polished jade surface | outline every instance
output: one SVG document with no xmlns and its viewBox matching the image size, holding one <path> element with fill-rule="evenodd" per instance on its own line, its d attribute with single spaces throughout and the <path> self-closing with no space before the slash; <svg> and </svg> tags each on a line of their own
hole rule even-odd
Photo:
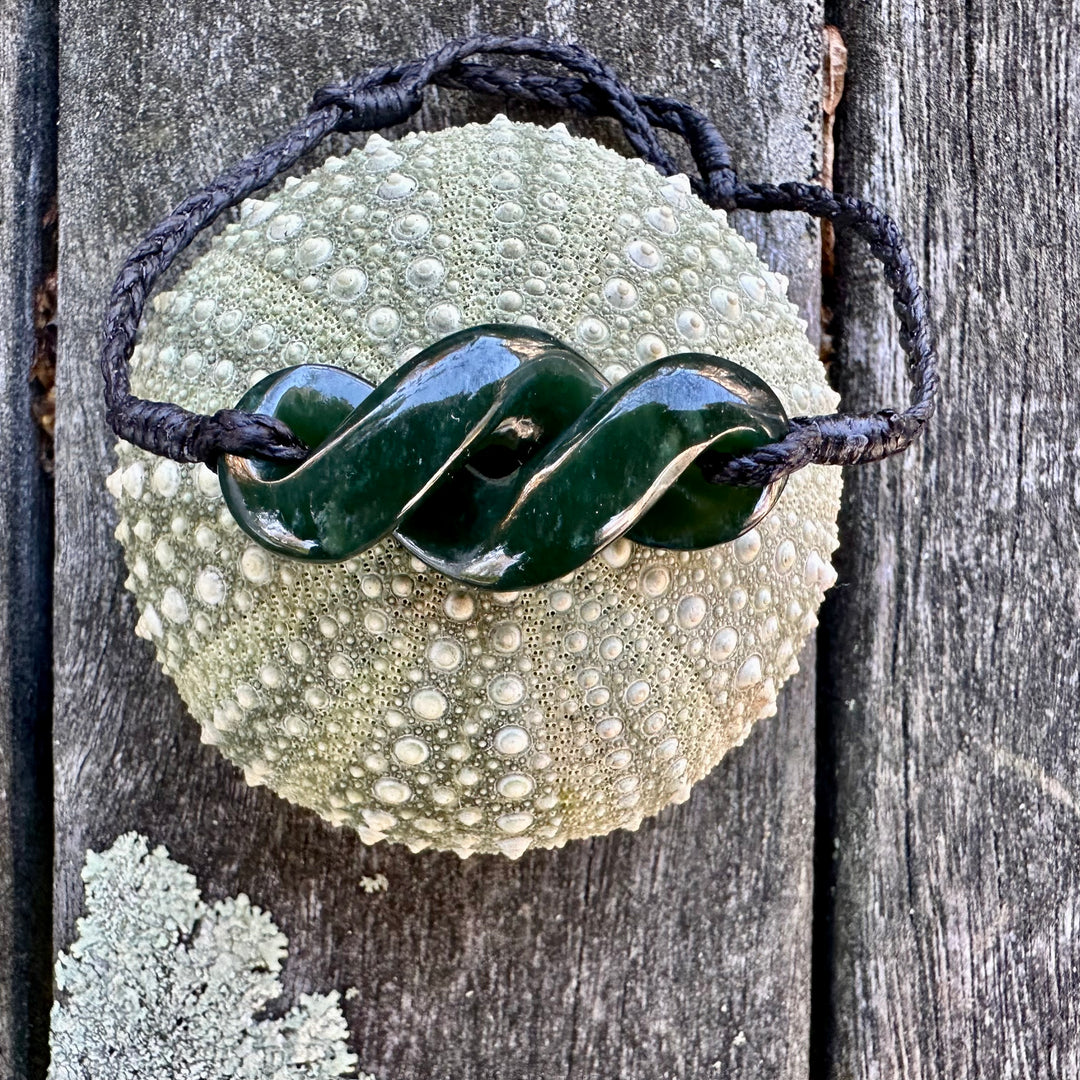
<svg viewBox="0 0 1080 1080">
<path fill-rule="evenodd" d="M 414 357 L 376 388 L 342 369 L 316 365 L 284 369 L 259 382 L 238 402 L 238 409 L 277 416 L 314 450 L 300 466 L 287 466 L 224 456 L 218 472 L 228 507 L 244 530 L 277 553 L 324 561 L 345 560 L 392 533 L 425 563 L 459 581 L 507 591 L 537 585 L 571 572 L 620 535 L 658 548 L 701 548 L 733 540 L 766 514 L 781 493 L 782 481 L 763 489 L 709 484 L 695 462 L 702 453 L 739 453 L 782 437 L 789 429 L 782 405 L 766 384 L 746 369 L 718 357 L 691 353 L 668 356 L 637 369 L 613 387 L 581 356 L 543 331 L 521 326 L 485 325 L 450 334 Z"/>
</svg>

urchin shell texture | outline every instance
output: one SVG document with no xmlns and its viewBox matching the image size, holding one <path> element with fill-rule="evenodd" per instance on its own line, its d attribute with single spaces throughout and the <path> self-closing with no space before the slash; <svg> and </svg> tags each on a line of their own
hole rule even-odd
<svg viewBox="0 0 1080 1080">
<path fill-rule="evenodd" d="M 210 742 L 243 768 L 247 778 L 358 832 L 365 841 L 513 855 L 638 823 L 688 792 L 775 702 L 832 582 L 840 471 L 812 465 L 791 477 L 777 506 L 759 526 L 733 543 L 692 553 L 648 549 L 620 539 L 576 572 L 548 586 L 505 595 L 464 588 L 415 561 L 392 537 L 342 565 L 300 563 L 271 555 L 238 530 L 223 503 L 215 474 L 203 466 L 182 466 L 121 442 L 110 487 L 120 506 L 119 530 L 141 614 L 138 624 Z M 252 200 L 169 292 L 158 296 L 133 357 L 133 391 L 204 413 L 233 406 L 246 388 L 275 369 L 305 361 L 340 365 L 376 384 L 421 348 L 458 327 L 494 322 L 538 325 L 575 347 L 613 381 L 653 358 L 690 349 L 725 356 L 765 378 L 791 414 L 830 412 L 837 402 L 780 279 L 726 221 L 692 195 L 685 177 L 669 177 L 583 138 L 502 119 L 388 141 L 377 136 L 261 201 Z"/>
</svg>

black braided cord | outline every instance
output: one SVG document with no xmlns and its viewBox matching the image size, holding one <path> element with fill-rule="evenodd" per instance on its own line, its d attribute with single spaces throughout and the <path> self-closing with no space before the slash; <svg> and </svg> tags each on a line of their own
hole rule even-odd
<svg viewBox="0 0 1080 1080">
<path fill-rule="evenodd" d="M 184 462 L 204 461 L 212 466 L 223 453 L 280 461 L 302 461 L 310 452 L 281 421 L 228 408 L 206 417 L 174 404 L 142 400 L 130 394 L 129 363 L 145 303 L 156 281 L 203 228 L 300 159 L 332 132 L 372 131 L 402 123 L 420 108 L 424 89 L 430 85 L 469 90 L 617 120 L 635 152 L 667 176 L 680 170 L 657 138 L 660 129 L 685 139 L 700 175 L 690 178 L 693 189 L 709 206 L 726 209 L 802 211 L 831 222 L 837 231 L 851 231 L 863 238 L 883 267 L 900 323 L 899 342 L 907 357 L 911 384 L 910 404 L 905 410 L 792 418 L 788 436 L 742 456 L 714 457 L 701 467 L 711 482 L 760 487 L 810 464 L 852 465 L 877 461 L 909 447 L 933 412 L 938 380 L 928 312 L 912 259 L 895 222 L 872 204 L 807 183 L 745 184 L 736 177 L 725 142 L 708 118 L 679 100 L 630 92 L 608 66 L 579 47 L 526 36 L 480 35 L 447 43 L 428 57 L 375 69 L 348 82 L 318 91 L 304 120 L 182 201 L 166 218 L 151 229 L 127 259 L 113 287 L 106 313 L 101 358 L 108 421 L 118 436 L 156 454 Z M 467 58 L 494 53 L 560 64 L 570 75 L 554 75 L 492 65 Z"/>
</svg>

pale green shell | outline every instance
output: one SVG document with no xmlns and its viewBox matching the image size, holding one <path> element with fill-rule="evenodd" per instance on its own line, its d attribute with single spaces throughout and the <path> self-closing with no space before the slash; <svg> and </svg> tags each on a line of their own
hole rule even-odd
<svg viewBox="0 0 1080 1080">
<path fill-rule="evenodd" d="M 619 541 L 565 580 L 518 594 L 487 594 L 458 586 L 414 560 L 392 539 L 343 565 L 311 565 L 273 557 L 239 531 L 223 504 L 215 475 L 203 466 L 184 467 L 121 443 L 112 479 L 133 589 L 142 612 L 136 632 L 149 639 L 209 741 L 244 768 L 248 780 L 358 830 L 363 840 L 512 855 L 627 826 L 680 800 L 774 705 L 831 582 L 841 481 L 839 470 L 811 466 L 792 477 L 777 507 L 759 527 L 731 544 L 690 554 L 652 550 Z M 762 266 L 753 248 L 691 193 L 687 183 L 582 138 L 501 118 L 390 143 L 378 136 L 262 201 L 252 201 L 170 292 L 158 296 L 134 357 L 134 392 L 204 413 L 232 406 L 251 383 L 279 367 L 307 361 L 344 365 L 376 383 L 420 347 L 457 328 L 493 321 L 537 324 L 576 347 L 613 380 L 653 357 L 690 349 L 721 354 L 754 370 L 774 388 L 791 415 L 830 412 L 837 404 L 780 277 Z"/>
</svg>

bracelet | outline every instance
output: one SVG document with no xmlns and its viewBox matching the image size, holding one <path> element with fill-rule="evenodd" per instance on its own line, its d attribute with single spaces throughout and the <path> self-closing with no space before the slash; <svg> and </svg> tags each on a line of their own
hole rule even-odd
<svg viewBox="0 0 1080 1080">
<path fill-rule="evenodd" d="M 267 184 L 333 132 L 370 131 L 400 123 L 418 111 L 427 85 L 460 88 L 568 109 L 586 117 L 614 116 L 637 154 L 667 176 L 679 170 L 658 139 L 658 129 L 683 137 L 700 174 L 690 180 L 696 194 L 714 208 L 805 212 L 861 236 L 882 264 L 900 322 L 899 341 L 908 359 L 911 393 L 908 408 L 867 413 L 792 417 L 785 437 L 738 454 L 716 455 L 699 465 L 709 483 L 763 488 L 810 464 L 849 465 L 870 463 L 905 450 L 916 439 L 933 411 L 938 379 L 926 300 L 900 231 L 892 219 L 870 203 L 807 183 L 747 184 L 736 178 L 725 142 L 711 122 L 687 104 L 665 97 L 636 94 L 625 87 L 606 64 L 574 45 L 551 43 L 538 38 L 479 35 L 448 43 L 427 57 L 376 69 L 345 83 L 320 90 L 303 120 L 278 139 L 248 157 L 187 198 L 149 232 L 127 258 L 113 286 L 105 318 L 101 360 L 108 422 L 119 437 L 174 461 L 217 463 L 222 454 L 275 462 L 301 462 L 309 456 L 309 449 L 280 419 L 236 409 L 223 409 L 211 416 L 192 413 L 175 404 L 143 400 L 131 394 L 128 367 L 143 309 L 156 282 L 191 241 L 223 212 Z M 559 64 L 573 74 L 558 76 L 466 61 L 471 57 L 498 53 Z"/>
</svg>

